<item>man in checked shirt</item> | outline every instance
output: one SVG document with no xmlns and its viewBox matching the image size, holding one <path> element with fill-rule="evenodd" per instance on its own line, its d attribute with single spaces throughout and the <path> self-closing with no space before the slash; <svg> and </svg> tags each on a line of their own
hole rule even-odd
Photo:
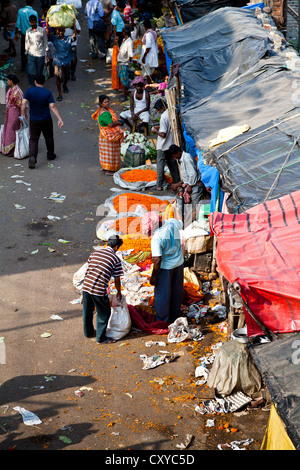
<svg viewBox="0 0 300 470">
<path fill-rule="evenodd" d="M 122 297 L 121 290 L 121 276 L 123 272 L 120 258 L 116 254 L 123 242 L 119 236 L 115 235 L 110 237 L 107 242 L 107 246 L 93 252 L 88 259 L 88 267 L 84 278 L 82 290 L 83 292 L 83 318 L 84 336 L 89 337 L 96 336 L 96 343 L 107 343 L 114 342 L 114 340 L 106 337 L 106 331 L 111 312 L 110 302 L 107 291 L 109 281 L 113 276 L 117 292 L 117 297 L 120 302 Z M 95 307 L 97 312 L 96 321 L 96 331 L 93 326 L 93 315 Z"/>
</svg>

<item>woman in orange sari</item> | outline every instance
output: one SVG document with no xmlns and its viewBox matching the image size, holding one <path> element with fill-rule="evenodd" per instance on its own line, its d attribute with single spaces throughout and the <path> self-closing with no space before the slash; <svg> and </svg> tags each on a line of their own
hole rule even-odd
<svg viewBox="0 0 300 470">
<path fill-rule="evenodd" d="M 105 95 L 99 95 L 99 108 L 92 116 L 93 119 L 98 122 L 99 128 L 99 158 L 102 169 L 107 171 L 106 174 L 110 175 L 119 170 L 121 162 L 120 153 L 120 148 L 124 138 L 124 133 L 120 126 L 124 123 L 118 119 L 114 111 L 109 105 L 109 98 Z"/>
</svg>

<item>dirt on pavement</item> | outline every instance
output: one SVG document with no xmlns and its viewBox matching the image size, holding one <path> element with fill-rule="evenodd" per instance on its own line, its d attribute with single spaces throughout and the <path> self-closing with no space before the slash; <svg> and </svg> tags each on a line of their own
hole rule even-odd
<svg viewBox="0 0 300 470">
<path fill-rule="evenodd" d="M 65 124 L 60 131 L 53 116 L 57 159 L 51 163 L 46 161 L 44 141 L 40 140 L 38 163 L 34 170 L 28 170 L 28 159 L 18 161 L 1 155 L 0 162 L 1 260 L 0 331 L 2 352 L 0 394 L 0 450 L 119 450 L 178 451 L 189 433 L 193 436 L 188 451 L 217 450 L 218 444 L 253 438 L 249 450 L 259 450 L 267 424 L 268 413 L 261 408 L 244 410 L 238 413 L 211 415 L 201 415 L 195 411 L 195 405 L 208 398 L 213 398 L 213 392 L 205 385 L 196 385 L 195 370 L 199 358 L 211 351 L 211 345 L 228 339 L 216 324 L 202 323 L 204 339 L 198 342 L 188 340 L 182 343 L 165 345 L 168 351 L 185 353 L 173 362 L 145 371 L 140 355 L 151 355 L 160 350 L 160 346 L 146 347 L 145 341 L 167 341 L 166 336 L 132 332 L 117 343 L 100 345 L 83 336 L 81 305 L 70 303 L 76 296 L 72 281 L 74 273 L 86 260 L 96 243 L 97 209 L 112 193 L 113 179 L 101 171 L 98 156 L 98 129 L 90 115 L 96 110 L 98 95 L 104 93 L 110 95 L 112 107 L 119 113 L 122 109 L 119 99 L 121 93 L 110 90 L 110 65 L 90 59 L 86 19 L 82 8 L 78 17 L 83 30 L 78 41 L 77 81 L 69 83 L 70 93 L 57 105 Z M 20 407 L 37 414 L 42 424 L 26 426 L 15 407 Z M 25 91 L 28 85 L 26 74 L 20 71 L 19 55 L 8 72 L 15 72 L 21 79 L 21 88 Z M 53 202 L 48 198 L 53 191 L 67 196 L 62 203 Z M 50 78 L 45 85 L 57 96 L 55 78 Z M 206 419 L 214 419 L 214 426 L 208 428 Z M 3 123 L 5 106 L 1 104 L 0 111 Z M 2 50 L 7 46 L 2 37 L 0 43 Z M 51 315 L 58 315 L 63 320 L 53 320 Z M 61 218 L 54 221 L 48 219 L 49 215 Z M 70 243 L 60 243 L 59 238 Z M 17 204 L 25 209 L 18 209 Z"/>
</svg>

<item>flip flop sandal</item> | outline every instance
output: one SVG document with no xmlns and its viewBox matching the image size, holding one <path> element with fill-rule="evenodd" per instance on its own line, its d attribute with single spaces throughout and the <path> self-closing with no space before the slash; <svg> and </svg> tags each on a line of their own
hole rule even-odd
<svg viewBox="0 0 300 470">
<path fill-rule="evenodd" d="M 111 338 L 107 338 L 103 343 L 105 344 L 109 344 L 114 343 L 117 341 Z"/>
</svg>

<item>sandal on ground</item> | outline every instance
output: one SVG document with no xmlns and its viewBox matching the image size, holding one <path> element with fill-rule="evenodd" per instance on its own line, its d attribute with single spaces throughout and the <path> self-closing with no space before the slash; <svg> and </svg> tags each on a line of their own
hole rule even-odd
<svg viewBox="0 0 300 470">
<path fill-rule="evenodd" d="M 156 190 L 161 191 L 164 189 L 161 187 L 154 186 L 156 187 L 154 189 Z"/>
<path fill-rule="evenodd" d="M 57 98 L 57 101 L 62 101 L 62 97 L 60 94 Z"/>
<path fill-rule="evenodd" d="M 115 342 L 117 341 L 111 338 L 107 338 L 104 342 L 104 344 L 116 343 Z"/>
</svg>

